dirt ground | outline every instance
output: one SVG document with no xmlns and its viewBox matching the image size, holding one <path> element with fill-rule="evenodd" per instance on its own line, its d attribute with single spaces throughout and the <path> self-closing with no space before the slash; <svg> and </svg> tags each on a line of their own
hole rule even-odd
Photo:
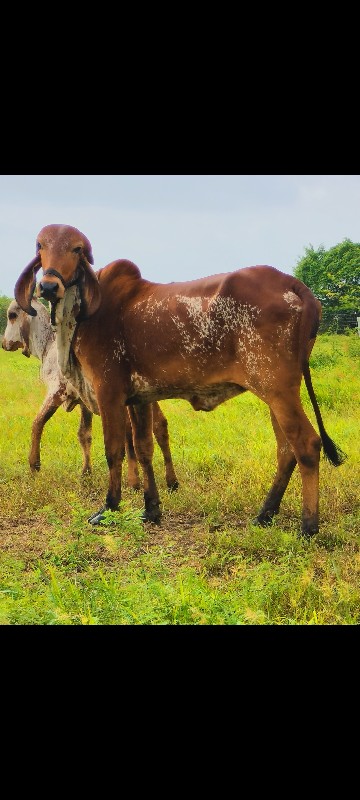
<svg viewBox="0 0 360 800">
<path fill-rule="evenodd" d="M 201 515 L 181 514 L 172 515 L 168 513 L 162 517 L 161 525 L 144 524 L 144 537 L 135 548 L 120 544 L 116 549 L 115 560 L 128 561 L 157 549 L 161 552 L 166 551 L 168 568 L 176 570 L 182 564 L 201 570 L 201 564 L 211 548 L 212 535 L 226 524 L 239 525 L 239 519 L 225 519 L 221 525 L 209 525 Z M 7 553 L 10 557 L 24 562 L 25 569 L 29 568 L 51 552 L 51 541 L 55 535 L 59 537 L 58 524 L 56 530 L 49 524 L 34 517 L 17 519 L 0 518 L 0 549 L 3 554 Z M 84 533 L 98 534 L 98 553 L 100 562 L 114 561 L 114 551 L 111 555 L 105 544 L 109 536 L 115 535 L 119 541 L 119 531 L 115 528 L 114 533 L 110 527 L 91 526 L 84 522 Z"/>
</svg>

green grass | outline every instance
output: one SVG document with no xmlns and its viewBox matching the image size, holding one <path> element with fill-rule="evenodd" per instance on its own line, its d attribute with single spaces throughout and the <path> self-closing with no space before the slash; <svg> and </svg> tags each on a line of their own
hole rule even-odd
<svg viewBox="0 0 360 800">
<path fill-rule="evenodd" d="M 276 464 L 276 447 L 267 407 L 250 394 L 229 401 L 210 413 L 195 412 L 184 400 L 165 400 L 161 405 L 168 419 L 172 453 L 180 485 L 178 492 L 167 492 L 161 452 L 155 443 L 154 465 L 162 502 L 163 517 L 161 526 L 143 525 L 139 519 L 143 504 L 142 493 L 135 493 L 127 486 L 125 461 L 121 511 L 107 514 L 101 529 L 88 525 L 87 516 L 103 504 L 108 482 L 100 418 L 93 418 L 92 477 L 81 479 L 82 456 L 77 439 L 79 409 L 67 414 L 61 408 L 45 426 L 41 448 L 42 470 L 32 477 L 27 463 L 31 425 L 46 392 L 39 378 L 39 361 L 0 350 L 0 625 L 360 625 L 360 482 L 359 441 L 360 419 L 360 337 L 322 334 L 318 338 L 311 359 L 313 381 L 327 431 L 349 457 L 337 470 L 321 458 L 320 477 L 320 532 L 309 542 L 299 536 L 301 505 L 300 477 L 295 469 L 275 523 L 267 530 L 251 524 L 271 484 Z M 316 428 L 314 413 L 303 386 L 302 395 L 306 412 Z"/>
</svg>

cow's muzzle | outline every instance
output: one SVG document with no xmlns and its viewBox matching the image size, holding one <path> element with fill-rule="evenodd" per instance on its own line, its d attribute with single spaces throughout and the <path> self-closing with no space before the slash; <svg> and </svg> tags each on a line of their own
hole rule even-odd
<svg viewBox="0 0 360 800">
<path fill-rule="evenodd" d="M 54 282 L 46 281 L 39 281 L 39 295 L 48 301 L 53 302 L 57 300 L 57 292 L 59 287 L 58 283 Z"/>
<path fill-rule="evenodd" d="M 1 345 L 2 349 L 7 350 L 5 351 L 11 352 L 15 351 L 20 348 L 23 347 L 23 343 L 19 341 L 16 342 L 12 341 L 7 341 L 4 336 Z"/>
<path fill-rule="evenodd" d="M 51 303 L 55 303 L 64 296 L 64 291 L 77 283 L 79 279 L 78 275 L 78 271 L 76 271 L 75 276 L 70 281 L 65 281 L 62 275 L 55 269 L 50 268 L 44 271 L 42 280 L 38 283 L 38 295 L 49 301 Z M 56 281 L 52 281 L 46 280 L 47 276 L 51 276 L 57 279 Z"/>
</svg>

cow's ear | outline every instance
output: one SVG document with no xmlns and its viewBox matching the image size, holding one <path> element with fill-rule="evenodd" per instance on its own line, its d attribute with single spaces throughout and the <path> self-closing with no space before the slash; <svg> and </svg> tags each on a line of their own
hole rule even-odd
<svg viewBox="0 0 360 800">
<path fill-rule="evenodd" d="M 29 343 L 30 333 L 30 322 L 28 316 L 22 318 L 23 319 L 20 325 L 20 332 L 23 344 L 22 354 L 27 357 L 30 357 L 30 347 Z"/>
<path fill-rule="evenodd" d="M 93 315 L 99 308 L 101 301 L 101 292 L 96 273 L 94 271 L 86 259 L 82 259 L 83 274 L 79 285 L 81 297 L 81 309 L 78 319 L 84 319 Z"/>
<path fill-rule="evenodd" d="M 31 316 L 36 316 L 37 314 L 36 310 L 31 305 L 31 301 L 34 291 L 36 283 L 36 274 L 41 266 L 41 258 L 37 255 L 27 266 L 23 271 L 15 284 L 14 295 L 18 304 L 25 312 Z"/>
<path fill-rule="evenodd" d="M 85 242 L 84 249 L 83 249 L 85 257 L 89 264 L 93 265 L 94 263 L 94 258 L 92 253 L 92 249 L 91 245 L 89 241 L 85 236 L 84 238 Z"/>
</svg>

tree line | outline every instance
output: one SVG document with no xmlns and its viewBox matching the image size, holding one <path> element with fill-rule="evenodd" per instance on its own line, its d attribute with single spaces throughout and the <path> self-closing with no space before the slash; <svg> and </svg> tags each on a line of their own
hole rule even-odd
<svg viewBox="0 0 360 800">
<path fill-rule="evenodd" d="M 360 243 L 354 243 L 346 237 L 342 242 L 327 250 L 321 245 L 317 250 L 311 245 L 305 248 L 305 254 L 298 262 L 294 270 L 294 275 L 305 283 L 322 303 L 322 319 L 320 331 L 327 330 L 340 333 L 357 327 L 357 318 L 360 314 Z"/>
<path fill-rule="evenodd" d="M 312 245 L 305 248 L 305 255 L 298 261 L 293 274 L 311 288 L 322 304 L 324 311 L 334 311 L 346 310 L 360 312 L 360 243 L 354 243 L 349 239 L 345 239 L 340 243 L 327 250 L 321 245 L 316 251 Z"/>
</svg>

